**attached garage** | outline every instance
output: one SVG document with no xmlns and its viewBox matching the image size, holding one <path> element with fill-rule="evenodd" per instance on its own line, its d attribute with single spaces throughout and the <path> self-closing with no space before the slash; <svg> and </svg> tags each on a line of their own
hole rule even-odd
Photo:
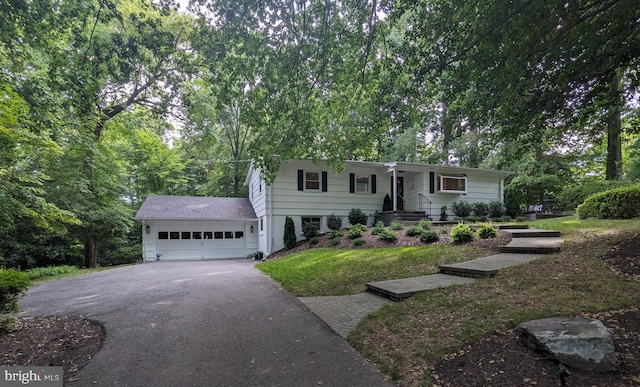
<svg viewBox="0 0 640 387">
<path fill-rule="evenodd" d="M 195 260 L 239 258 L 255 253 L 258 249 L 257 218 L 249 200 L 244 198 L 218 198 L 185 196 L 151 195 L 145 201 L 134 218 L 142 223 L 143 247 L 143 258 L 145 262 L 160 260 Z"/>
</svg>

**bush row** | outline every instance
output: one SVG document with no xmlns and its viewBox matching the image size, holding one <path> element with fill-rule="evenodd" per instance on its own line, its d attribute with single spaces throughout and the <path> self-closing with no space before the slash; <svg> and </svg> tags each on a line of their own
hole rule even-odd
<svg viewBox="0 0 640 387">
<path fill-rule="evenodd" d="M 453 202 L 451 208 L 452 211 L 457 218 L 464 219 L 474 216 L 478 219 L 485 219 L 492 218 L 490 219 L 503 218 L 506 214 L 506 208 L 501 201 L 492 201 L 488 203 L 479 202 L 475 203 L 472 203 L 462 200 L 457 202 Z"/>
<path fill-rule="evenodd" d="M 633 186 L 625 187 L 610 190 L 590 196 L 581 204 L 577 207 L 577 211 L 579 218 L 584 219 L 588 218 L 605 219 L 628 219 L 640 216 L 640 184 Z"/>
</svg>

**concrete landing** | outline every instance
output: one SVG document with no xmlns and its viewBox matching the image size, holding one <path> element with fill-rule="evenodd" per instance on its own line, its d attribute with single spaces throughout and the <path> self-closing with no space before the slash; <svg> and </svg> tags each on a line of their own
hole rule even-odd
<svg viewBox="0 0 640 387">
<path fill-rule="evenodd" d="M 504 231 L 511 233 L 513 238 L 548 238 L 561 237 L 561 231 L 551 230 L 529 229 L 505 229 Z"/>
<path fill-rule="evenodd" d="M 530 262 L 543 256 L 543 254 L 520 254 L 502 253 L 494 255 L 454 264 L 438 266 L 441 273 L 457 276 L 476 278 L 492 277 L 496 275 L 501 269 Z"/>
<path fill-rule="evenodd" d="M 328 325 L 334 331 L 344 338 L 357 326 L 362 319 L 372 312 L 377 310 L 386 304 L 391 303 L 389 299 L 380 297 L 374 294 L 365 292 L 353 295 L 339 296 L 315 297 L 299 297 L 298 299 L 308 307 L 311 311 Z"/>
<path fill-rule="evenodd" d="M 528 238 L 515 238 L 507 245 L 500 248 L 501 253 L 545 254 L 548 254 L 560 251 L 563 241 L 561 237 L 532 237 Z"/>
<path fill-rule="evenodd" d="M 433 274 L 416 277 L 394 280 L 390 280 L 366 283 L 368 291 L 395 301 L 400 301 L 410 297 L 418 293 L 425 291 L 448 286 L 473 282 L 474 280 L 470 278 L 441 274 Z"/>
</svg>

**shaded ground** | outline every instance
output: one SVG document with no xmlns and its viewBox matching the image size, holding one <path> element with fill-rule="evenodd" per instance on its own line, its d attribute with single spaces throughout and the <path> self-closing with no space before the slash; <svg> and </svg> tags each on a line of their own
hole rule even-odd
<svg viewBox="0 0 640 387">
<path fill-rule="evenodd" d="M 560 378 L 552 375 L 552 368 L 556 364 L 540 353 L 530 349 L 521 343 L 517 334 L 511 330 L 506 332 L 498 332 L 493 335 L 445 357 L 436 365 L 433 375 L 441 386 L 561 386 Z M 634 308 L 630 310 L 607 312 L 585 316 L 599 319 L 610 329 L 620 364 L 617 371 L 605 374 L 585 372 L 578 370 L 570 370 L 571 375 L 566 378 L 566 386 L 629 386 L 640 385 L 640 310 Z M 620 275 L 640 279 L 640 234 L 636 234 L 605 253 L 602 259 L 612 270 Z"/>
<path fill-rule="evenodd" d="M 441 386 L 560 386 L 560 380 L 550 374 L 554 363 L 538 353 L 521 344 L 516 334 L 512 331 L 497 333 L 444 358 L 435 368 L 434 375 Z M 92 321 L 53 316 L 49 317 L 21 317 L 14 329 L 0 335 L 0 352 L 2 356 L 1 365 L 13 365 L 64 366 L 66 381 L 73 380 L 74 375 L 101 348 L 104 332 L 100 325 Z M 611 330 L 620 362 L 619 368 L 616 372 L 604 374 L 590 373 L 573 370 L 567 380 L 567 386 L 627 386 L 640 385 L 640 312 L 637 308 L 632 310 L 603 313 L 589 317 L 599 318 Z M 640 234 L 637 234 L 607 252 L 602 258 L 612 270 L 622 275 L 640 278 Z M 472 242 L 492 250 L 509 242 L 510 234 L 502 233 L 499 238 Z M 395 245 L 377 240 L 374 236 L 366 235 L 364 248 L 388 246 Z M 397 246 L 422 245 L 417 238 L 404 237 L 400 232 Z M 295 250 L 308 248 L 307 244 L 300 244 Z M 446 233 L 439 243 L 448 243 Z M 329 243 L 321 240 L 320 247 Z M 344 242 L 344 247 L 353 247 Z"/>
</svg>

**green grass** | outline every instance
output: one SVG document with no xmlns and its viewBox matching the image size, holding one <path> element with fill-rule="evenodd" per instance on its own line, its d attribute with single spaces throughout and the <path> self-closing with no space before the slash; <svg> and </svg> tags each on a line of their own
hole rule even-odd
<svg viewBox="0 0 640 387">
<path fill-rule="evenodd" d="M 463 261 L 491 254 L 480 247 L 435 245 L 431 246 L 362 249 L 358 250 L 323 248 L 305 250 L 279 259 L 258 264 L 257 267 L 283 286 L 289 292 L 296 296 L 317 296 L 355 294 L 366 290 L 365 282 L 411 277 L 436 273 L 438 265 Z"/>
<path fill-rule="evenodd" d="M 44 276 L 32 280 L 33 284 L 35 284 L 67 278 L 79 276 L 103 271 L 108 270 L 119 267 L 128 266 L 130 265 L 121 265 L 117 266 L 101 267 L 96 268 L 84 269 L 77 269 L 77 270 L 59 274 Z"/>
<path fill-rule="evenodd" d="M 434 381 L 427 372 L 416 377 L 415 369 L 430 369 L 443 355 L 461 351 L 466 346 L 497 331 L 511 329 L 521 322 L 534 319 L 558 316 L 587 315 L 599 312 L 637 307 L 640 303 L 640 283 L 617 275 L 603 264 L 601 257 L 604 252 L 640 230 L 640 219 L 628 221 L 594 221 L 563 218 L 536 222 L 531 225 L 537 228 L 562 229 L 565 242 L 560 253 L 550 255 L 531 263 L 503 270 L 498 276 L 470 284 L 431 291 L 402 302 L 388 305 L 364 319 L 348 339 L 351 344 L 367 357 L 374 361 L 383 372 L 394 377 L 399 385 L 432 385 Z"/>
</svg>

